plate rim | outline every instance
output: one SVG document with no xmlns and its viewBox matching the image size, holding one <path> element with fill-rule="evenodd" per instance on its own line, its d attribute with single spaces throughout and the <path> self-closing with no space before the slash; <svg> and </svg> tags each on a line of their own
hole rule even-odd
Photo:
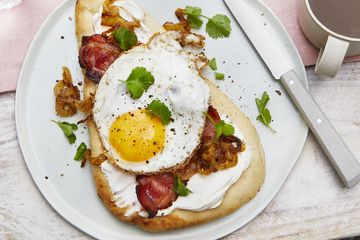
<svg viewBox="0 0 360 240">
<path fill-rule="evenodd" d="M 27 124 L 21 125 L 24 121 L 26 115 L 20 109 L 20 103 L 22 98 L 25 98 L 26 94 L 24 82 L 26 78 L 24 73 L 33 53 L 35 48 L 34 47 L 41 37 L 42 33 L 55 14 L 68 4 L 75 4 L 75 0 L 64 0 L 53 10 L 52 10 L 40 26 L 27 49 L 21 68 L 16 85 L 15 108 L 15 122 L 18 141 L 24 161 L 36 187 L 43 197 L 57 214 L 77 229 L 93 237 L 101 239 L 105 237 L 102 233 L 96 231 L 92 231 L 92 227 L 93 223 L 90 221 L 78 221 L 76 217 L 80 217 L 87 220 L 84 216 L 74 216 L 75 212 L 63 207 L 68 204 L 60 197 L 58 197 L 56 191 L 52 192 L 54 187 L 46 183 L 39 171 L 29 159 L 36 157 L 36 156 L 31 149 L 32 143 L 27 138 L 27 132 L 23 129 Z M 304 148 L 309 129 L 306 127 L 302 141 L 301 151 L 297 154 L 296 159 L 291 165 L 286 173 L 281 178 L 280 183 L 272 193 L 252 214 L 247 217 L 247 223 L 241 226 L 230 227 L 223 231 L 219 231 L 217 235 L 211 237 L 215 239 L 230 235 L 230 234 L 246 225 L 264 210 L 267 205 L 272 201 L 277 194 L 292 170 Z M 300 55 L 292 39 L 280 20 L 270 8 L 270 7 L 261 0 L 257 0 L 255 1 L 268 11 L 279 29 L 286 36 L 287 40 L 291 45 L 291 49 L 295 50 L 293 54 L 295 54 L 298 61 L 302 64 L 301 73 L 305 78 L 304 79 L 306 87 L 309 88 L 308 82 L 304 65 Z M 126 239 L 133 236 L 126 235 Z"/>
</svg>

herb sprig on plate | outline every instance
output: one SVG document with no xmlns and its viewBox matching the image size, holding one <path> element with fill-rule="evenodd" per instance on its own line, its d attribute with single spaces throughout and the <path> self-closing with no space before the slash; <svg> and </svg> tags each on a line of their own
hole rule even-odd
<svg viewBox="0 0 360 240">
<path fill-rule="evenodd" d="M 210 68 L 214 71 L 215 71 L 219 68 L 217 68 L 217 63 L 215 58 L 212 58 L 209 62 L 209 64 L 208 64 Z M 224 80 L 224 74 L 219 72 L 215 72 L 215 79 L 218 80 Z"/>
<path fill-rule="evenodd" d="M 208 21 L 206 25 L 205 30 L 210 37 L 214 39 L 222 38 L 226 38 L 230 36 L 231 28 L 231 23 L 230 18 L 223 14 L 217 14 L 211 18 L 202 14 L 202 9 L 198 7 L 192 6 L 186 6 L 185 10 L 184 8 L 184 12 L 187 16 L 187 19 L 191 25 L 193 29 L 200 29 L 203 24 L 203 20 L 200 18 L 204 18 Z"/>
<path fill-rule="evenodd" d="M 74 131 L 78 130 L 78 128 L 77 124 L 52 120 L 51 121 L 57 124 L 62 130 L 65 136 L 68 140 L 70 144 L 71 144 L 75 143 L 76 139 L 76 134 L 75 136 Z"/>
<path fill-rule="evenodd" d="M 83 160 L 85 151 L 86 151 L 87 147 L 87 146 L 83 141 L 78 147 L 76 153 L 74 157 L 74 160 L 78 161 Z"/>
<path fill-rule="evenodd" d="M 255 99 L 258 110 L 260 114 L 257 116 L 257 120 L 261 122 L 271 130 L 275 133 L 277 132 L 270 126 L 271 120 L 272 122 L 272 117 L 268 108 L 265 107 L 270 99 L 270 98 L 267 92 L 265 91 L 262 95 L 261 99 L 259 98 L 257 98 Z"/>
</svg>

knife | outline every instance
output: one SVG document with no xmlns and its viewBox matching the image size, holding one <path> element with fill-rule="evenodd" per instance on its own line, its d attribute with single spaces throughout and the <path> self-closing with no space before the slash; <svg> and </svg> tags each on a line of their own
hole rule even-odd
<svg viewBox="0 0 360 240">
<path fill-rule="evenodd" d="M 300 112 L 303 118 L 312 131 L 324 151 L 346 187 L 350 188 L 360 181 L 360 164 L 343 141 L 313 98 L 307 90 L 289 62 L 283 56 L 272 38 L 265 29 L 263 23 L 254 13 L 245 0 L 224 0 L 224 1 L 243 30 L 246 34 L 256 50 L 267 66 L 275 79 L 279 79 L 294 103 Z"/>
</svg>

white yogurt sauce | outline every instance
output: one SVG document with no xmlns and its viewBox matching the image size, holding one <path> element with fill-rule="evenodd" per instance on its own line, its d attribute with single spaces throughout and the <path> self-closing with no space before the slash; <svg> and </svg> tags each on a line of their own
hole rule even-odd
<svg viewBox="0 0 360 240">
<path fill-rule="evenodd" d="M 140 27 L 133 29 L 138 38 L 139 42 L 146 43 L 153 34 L 153 32 L 144 24 L 145 15 L 144 11 L 139 7 L 132 1 L 126 0 L 118 0 L 113 3 L 113 7 L 114 6 L 118 7 L 119 11 L 119 15 L 127 21 L 131 22 L 136 20 L 140 22 Z M 94 14 L 93 21 L 93 28 L 96 34 L 100 34 L 105 31 L 109 29 L 109 27 L 101 25 L 101 19 L 103 8 L 101 5 L 98 12 Z"/>
<path fill-rule="evenodd" d="M 158 211 L 157 216 L 168 215 L 176 209 L 179 209 L 195 211 L 201 211 L 218 207 L 221 203 L 227 190 L 237 181 L 250 164 L 251 160 L 251 150 L 250 146 L 246 145 L 246 150 L 238 154 L 238 164 L 234 167 L 230 168 L 206 175 L 196 174 L 189 179 L 187 186 L 192 192 L 186 197 L 179 196 L 175 202 L 168 208 Z M 135 189 L 137 184 L 135 176 L 121 171 L 112 165 L 107 160 L 101 164 L 101 169 L 108 181 L 111 191 L 114 195 L 112 199 L 118 207 L 127 207 L 126 216 L 131 216 L 133 213 L 138 212 L 140 216 L 147 217 L 147 213 L 142 207 L 137 198 Z M 235 128 L 235 135 L 243 140 L 243 136 L 239 129 Z M 230 122 L 227 116 L 222 115 L 221 118 L 228 122 Z"/>
</svg>

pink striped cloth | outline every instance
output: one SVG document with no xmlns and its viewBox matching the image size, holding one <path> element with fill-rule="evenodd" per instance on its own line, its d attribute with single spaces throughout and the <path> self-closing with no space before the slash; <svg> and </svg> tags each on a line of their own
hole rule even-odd
<svg viewBox="0 0 360 240">
<path fill-rule="evenodd" d="M 1 23 L 0 34 L 0 92 L 14 91 L 16 87 L 17 78 L 27 49 L 33 37 L 40 25 L 46 17 L 62 0 L 24 0 L 20 5 L 10 10 L 0 10 L 0 19 Z M 296 0 L 264 0 L 273 10 L 280 19 L 293 39 L 302 57 L 305 66 L 314 65 L 318 53 L 315 48 L 311 46 L 302 33 L 298 24 L 296 14 Z M 360 61 L 360 56 L 347 59 L 347 61 Z"/>
</svg>

